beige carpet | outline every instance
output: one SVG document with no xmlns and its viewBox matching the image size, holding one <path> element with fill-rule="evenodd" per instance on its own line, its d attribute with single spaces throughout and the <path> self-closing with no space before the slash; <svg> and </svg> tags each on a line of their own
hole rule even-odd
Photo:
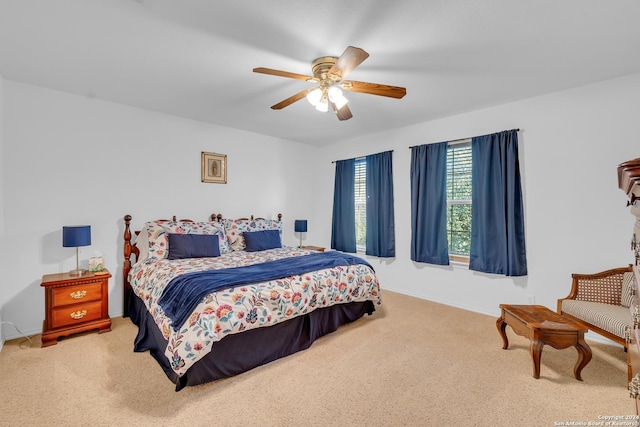
<svg viewBox="0 0 640 427">
<path fill-rule="evenodd" d="M 528 341 L 506 328 L 511 344 L 509 350 L 502 350 L 502 341 L 495 327 L 495 318 L 385 291 L 382 304 L 373 316 L 367 316 L 319 340 L 309 349 L 232 378 L 175 392 L 174 387 L 148 353 L 134 353 L 131 346 L 137 329 L 128 319 L 114 318 L 113 331 L 104 334 L 90 333 L 62 340 L 55 346 L 41 349 L 39 336 L 33 338 L 33 346 L 23 339 L 7 342 L 0 355 L 0 425 L 49 425 L 90 426 L 127 425 L 140 426 L 227 425 L 294 426 L 317 425 L 402 426 L 552 426 L 570 422 L 596 422 L 602 416 L 634 414 L 634 403 L 628 396 L 626 377 L 626 356 L 621 348 L 591 343 L 593 359 L 582 372 L 583 382 L 577 381 L 572 374 L 577 355 L 575 349 L 557 350 L 545 345 L 542 356 L 541 377 L 534 380 Z"/>
</svg>

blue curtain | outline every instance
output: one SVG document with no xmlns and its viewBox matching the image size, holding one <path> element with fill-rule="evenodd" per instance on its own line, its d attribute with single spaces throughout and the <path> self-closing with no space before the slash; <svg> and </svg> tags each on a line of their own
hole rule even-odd
<svg viewBox="0 0 640 427">
<path fill-rule="evenodd" d="M 355 208 L 355 159 L 336 161 L 334 192 L 334 198 L 332 224 L 331 248 L 344 252 L 355 253 L 356 249 Z"/>
<path fill-rule="evenodd" d="M 366 254 L 381 257 L 395 257 L 394 197 L 393 188 L 392 157 L 392 150 L 381 153 L 366 156 Z"/>
<path fill-rule="evenodd" d="M 524 214 L 519 166 L 517 129 L 493 134 L 472 138 L 472 213 L 470 259 L 469 268 L 473 270 L 510 276 L 527 276 L 527 269 L 524 228 Z"/>
<path fill-rule="evenodd" d="M 447 141 L 442 143 L 421 145 L 416 147 L 412 147 L 410 176 L 411 180 L 411 259 L 418 262 L 443 265 L 449 265 L 449 258 L 446 225 L 446 179 Z"/>
</svg>

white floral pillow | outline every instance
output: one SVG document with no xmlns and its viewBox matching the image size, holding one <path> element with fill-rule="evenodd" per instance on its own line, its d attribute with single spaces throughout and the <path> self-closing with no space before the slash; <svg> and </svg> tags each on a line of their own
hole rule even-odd
<svg viewBox="0 0 640 427">
<path fill-rule="evenodd" d="M 222 224 L 214 222 L 167 221 L 154 221 L 146 223 L 146 227 L 149 241 L 149 258 L 162 259 L 168 256 L 168 233 L 181 234 L 195 234 L 218 235 L 221 254 L 230 252 L 229 244 L 225 235 L 225 230 Z"/>
<path fill-rule="evenodd" d="M 246 246 L 243 234 L 245 232 L 249 232 L 265 230 L 277 230 L 282 234 L 282 223 L 276 220 L 258 219 L 251 220 L 249 219 L 239 219 L 233 220 L 227 219 L 223 219 L 224 228 L 228 242 L 232 251 L 242 251 L 246 249 Z"/>
<path fill-rule="evenodd" d="M 136 260 L 136 263 L 146 260 L 149 256 L 149 242 L 148 233 L 146 230 L 146 223 L 145 226 L 136 237 L 135 244 L 139 251 L 139 254 Z"/>
</svg>

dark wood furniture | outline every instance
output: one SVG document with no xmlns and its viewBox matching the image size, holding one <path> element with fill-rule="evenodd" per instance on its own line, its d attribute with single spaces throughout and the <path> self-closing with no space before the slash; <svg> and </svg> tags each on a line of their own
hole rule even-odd
<svg viewBox="0 0 640 427">
<path fill-rule="evenodd" d="M 106 269 L 100 274 L 90 273 L 80 276 L 73 276 L 68 273 L 63 273 L 44 275 L 42 279 L 41 286 L 45 288 L 45 319 L 43 323 L 42 342 L 42 347 L 55 345 L 59 337 L 97 329 L 100 333 L 111 331 L 111 320 L 108 313 L 108 281 L 111 275 Z"/>
<path fill-rule="evenodd" d="M 638 279 L 640 279 L 640 269 L 638 265 L 640 262 L 640 157 L 620 164 L 617 169 L 618 181 L 618 186 L 628 197 L 627 205 L 635 219 L 631 241 L 631 249 L 634 255 L 635 263 L 632 267 L 634 275 L 633 291 L 634 299 L 630 309 L 633 327 L 629 334 L 626 346 L 628 350 L 629 378 L 629 386 L 630 396 L 635 399 L 636 413 L 640 415 L 640 338 L 639 324 L 640 320 L 638 297 Z"/>
<path fill-rule="evenodd" d="M 633 208 L 636 208 L 636 202 L 640 200 L 640 157 L 620 164 L 617 169 L 618 179 L 618 187 L 630 198 L 626 205 L 632 207 L 632 212 L 638 219 L 638 215 L 635 213 Z"/>
<path fill-rule="evenodd" d="M 316 251 L 320 252 L 324 252 L 325 250 L 325 248 L 324 247 L 314 246 L 300 246 L 301 249 Z"/>
<path fill-rule="evenodd" d="M 542 349 L 545 344 L 558 349 L 563 349 L 574 346 L 578 353 L 578 359 L 574 369 L 574 377 L 582 382 L 581 371 L 592 358 L 592 351 L 584 339 L 584 333 L 588 331 L 586 327 L 562 316 L 541 305 L 516 305 L 500 304 L 501 315 L 496 322 L 497 328 L 503 340 L 503 349 L 507 349 L 509 345 L 506 333 L 506 325 L 510 326 L 516 334 L 526 337 L 530 340 L 530 350 L 533 361 L 533 377 L 537 379 L 540 377 L 540 362 Z"/>
</svg>

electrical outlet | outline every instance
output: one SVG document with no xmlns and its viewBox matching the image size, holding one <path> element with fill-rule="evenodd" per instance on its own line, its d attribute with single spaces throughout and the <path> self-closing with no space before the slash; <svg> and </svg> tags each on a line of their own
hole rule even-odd
<svg viewBox="0 0 640 427">
<path fill-rule="evenodd" d="M 527 294 L 526 299 L 527 297 L 527 304 L 530 305 L 534 305 L 535 303 L 535 296 L 531 294 Z"/>
</svg>

